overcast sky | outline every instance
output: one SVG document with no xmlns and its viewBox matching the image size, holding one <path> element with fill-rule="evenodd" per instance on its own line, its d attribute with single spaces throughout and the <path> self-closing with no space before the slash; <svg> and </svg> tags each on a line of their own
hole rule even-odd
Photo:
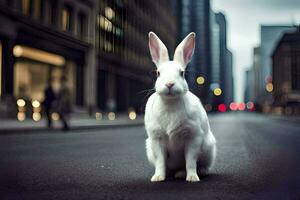
<svg viewBox="0 0 300 200">
<path fill-rule="evenodd" d="M 211 0 L 213 11 L 222 11 L 225 15 L 227 20 L 228 45 L 234 56 L 234 65 L 233 67 L 235 79 L 235 99 L 238 101 L 242 101 L 244 84 L 244 72 L 252 65 L 252 56 L 253 48 L 260 44 L 260 24 L 267 25 L 285 25 L 300 24 L 300 0 Z"/>
</svg>

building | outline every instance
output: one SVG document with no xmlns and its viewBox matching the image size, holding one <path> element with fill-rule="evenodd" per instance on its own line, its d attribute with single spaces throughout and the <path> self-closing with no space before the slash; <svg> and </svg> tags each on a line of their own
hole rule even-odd
<svg viewBox="0 0 300 200">
<path fill-rule="evenodd" d="M 1 55 L 0 70 L 0 113 L 4 116 L 16 116 L 17 109 L 16 102 L 18 98 L 26 101 L 26 106 L 33 107 L 29 104 L 35 100 L 41 103 L 44 99 L 44 90 L 48 83 L 48 79 L 52 78 L 52 83 L 57 89 L 62 76 L 67 76 L 72 96 L 72 100 L 75 110 L 88 110 L 92 113 L 99 109 L 105 111 L 126 111 L 130 109 L 141 111 L 146 100 L 145 95 L 139 92 L 153 87 L 153 81 L 149 77 L 149 72 L 156 69 L 150 58 L 148 47 L 148 34 L 150 30 L 156 32 L 169 48 L 175 48 L 177 30 L 174 16 L 170 9 L 170 2 L 166 0 L 161 0 L 159 5 L 150 1 L 145 2 L 124 0 L 37 0 L 0 0 L 0 51 Z"/>
<path fill-rule="evenodd" d="M 254 90 L 253 98 L 255 103 L 257 103 L 256 100 L 258 99 L 259 95 L 259 88 L 260 82 L 259 78 L 260 78 L 259 74 L 260 66 L 260 47 L 255 47 L 253 50 L 253 64 L 252 64 L 254 80 L 253 84 Z"/>
<path fill-rule="evenodd" d="M 297 31 L 289 33 L 285 33 L 281 38 L 275 48 L 272 56 L 273 64 L 273 84 L 274 88 L 272 93 L 274 100 L 273 106 L 275 110 L 289 114 L 300 114 L 300 51 L 300 30 L 299 26 Z"/>
<path fill-rule="evenodd" d="M 48 83 L 48 79 L 52 78 L 54 86 L 58 84 L 62 76 L 66 76 L 69 82 L 73 104 L 80 107 L 92 105 L 95 94 L 95 90 L 85 88 L 92 88 L 95 83 L 95 76 L 91 76 L 94 64 L 93 59 L 89 59 L 89 55 L 94 50 L 93 45 L 94 37 L 93 30 L 94 18 L 96 15 L 96 1 L 91 0 L 83 1 L 72 1 L 68 0 L 62 1 L 47 1 L 35 0 L 36 1 L 25 0 L 21 1 L 15 0 L 8 1 L 0 0 L 0 21 L 1 25 L 0 34 L 1 50 L 2 54 L 1 71 L 1 109 L 10 109 L 3 113 L 15 116 L 15 99 L 21 98 L 29 100 L 29 105 L 31 100 L 35 100 L 42 102 L 44 98 L 43 92 Z"/>
<path fill-rule="evenodd" d="M 253 68 L 248 69 L 245 73 L 246 73 L 245 78 L 246 76 L 245 82 L 244 99 L 245 102 L 253 102 L 254 100 L 254 89 L 253 85 L 254 81 L 254 72 Z"/>
<path fill-rule="evenodd" d="M 211 42 L 212 46 L 211 49 L 212 57 L 210 75 L 210 84 L 209 89 L 212 91 L 216 88 L 220 88 L 221 86 L 221 66 L 222 58 L 223 58 L 221 54 L 221 43 L 224 41 L 220 41 L 224 38 L 221 38 L 221 28 L 218 23 L 213 23 L 212 24 L 212 38 Z M 214 96 L 212 92 L 211 92 L 209 94 L 210 103 L 215 104 L 222 103 L 216 101 L 221 101 L 221 97 L 219 96 Z M 214 13 L 211 18 L 213 22 L 217 21 L 216 20 L 216 16 Z"/>
<path fill-rule="evenodd" d="M 178 22 L 178 43 L 190 32 L 196 32 L 196 46 L 193 58 L 187 69 L 188 72 L 186 77 L 191 91 L 197 95 L 201 100 L 205 104 L 209 103 L 209 98 L 211 79 L 212 55 L 212 19 L 213 13 L 210 4 L 210 0 L 177 0 L 175 9 Z"/>
<path fill-rule="evenodd" d="M 116 0 L 114 1 L 102 1 L 99 6 L 99 13 L 97 17 L 97 30 L 96 45 L 98 50 L 97 54 L 98 60 L 97 72 L 98 76 L 98 84 L 97 106 L 102 110 L 112 111 L 116 110 L 124 112 L 131 108 L 140 111 L 144 110 L 143 106 L 148 98 L 144 97 L 148 94 L 139 92 L 148 89 L 153 88 L 153 81 L 149 76 L 149 72 L 155 70 L 154 64 L 152 63 L 148 47 L 148 35 L 149 31 L 154 31 L 166 45 L 170 49 L 175 49 L 177 31 L 176 20 L 170 7 L 170 2 L 167 0 L 163 0 L 158 4 L 153 1 L 134 1 L 126 0 L 122 1 Z"/>
<path fill-rule="evenodd" d="M 260 66 L 258 69 L 258 74 L 257 72 L 258 78 L 258 84 L 259 82 L 258 88 L 257 103 L 261 106 L 263 110 L 268 111 L 269 106 L 272 104 L 272 95 L 266 89 L 267 84 L 271 83 L 272 81 L 272 62 L 271 55 L 273 51 L 275 46 L 283 34 L 286 32 L 295 30 L 295 27 L 291 26 L 284 26 L 266 25 L 262 25 L 261 27 L 260 34 L 261 40 L 259 50 L 259 62 Z"/>
<path fill-rule="evenodd" d="M 188 33 L 192 31 L 196 33 L 196 46 L 193 58 L 188 68 L 187 80 L 191 91 L 199 97 L 205 106 L 207 111 L 216 110 L 220 103 L 224 103 L 228 106 L 233 100 L 233 75 L 232 71 L 233 63 L 233 58 L 232 54 L 227 47 L 227 38 L 226 17 L 221 13 L 214 13 L 211 8 L 210 0 L 177 0 L 172 2 L 172 6 L 175 10 L 178 22 L 178 42 L 180 42 Z"/>
<path fill-rule="evenodd" d="M 224 15 L 224 14 L 219 12 L 215 14 L 215 26 L 218 31 L 217 38 L 215 43 L 218 43 L 218 47 L 214 49 L 217 50 L 219 55 L 214 59 L 218 59 L 219 71 L 218 70 L 219 83 L 218 87 L 220 88 L 222 92 L 220 96 L 218 96 L 214 97 L 218 100 L 218 103 L 224 103 L 225 105 L 229 105 L 233 100 L 233 83 L 232 62 L 232 53 L 228 50 L 227 43 L 227 28 L 226 19 Z M 216 76 L 216 72 L 211 74 L 212 76 Z M 218 67 L 217 64 L 216 67 Z M 211 88 L 214 89 L 216 88 Z"/>
<path fill-rule="evenodd" d="M 226 66 L 225 73 L 224 75 L 226 76 L 225 80 L 225 88 L 224 92 L 225 96 L 224 102 L 226 105 L 230 105 L 231 102 L 234 102 L 234 85 L 233 68 L 233 55 L 231 51 L 227 49 L 226 50 Z"/>
</svg>

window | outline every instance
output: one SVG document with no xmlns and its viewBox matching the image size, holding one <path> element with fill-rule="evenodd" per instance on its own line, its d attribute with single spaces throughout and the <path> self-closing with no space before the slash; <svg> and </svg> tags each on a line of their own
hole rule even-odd
<svg viewBox="0 0 300 200">
<path fill-rule="evenodd" d="M 48 18 L 48 24 L 54 25 L 57 24 L 57 11 L 56 13 L 57 8 L 57 4 L 56 0 L 51 0 L 50 2 L 49 0 L 48 11 L 48 15 L 47 20 Z"/>
<path fill-rule="evenodd" d="M 33 17 L 36 19 L 40 19 L 41 15 L 41 11 L 42 7 L 41 0 L 34 0 L 33 5 Z"/>
<path fill-rule="evenodd" d="M 71 29 L 71 11 L 70 7 L 65 6 L 62 11 L 62 30 L 66 31 L 70 31 Z"/>
<path fill-rule="evenodd" d="M 100 11 L 97 17 L 96 32 L 97 30 L 96 42 L 98 47 L 105 52 L 119 55 L 120 56 L 124 56 L 125 49 L 124 48 L 125 46 L 124 33 L 126 14 L 122 6 L 118 5 L 118 3 L 107 2 L 100 4 Z"/>
<path fill-rule="evenodd" d="M 21 8 L 22 14 L 27 15 L 27 16 L 30 15 L 32 2 L 31 0 L 22 0 L 21 3 Z"/>
<path fill-rule="evenodd" d="M 88 27 L 87 18 L 85 14 L 81 13 L 80 15 L 79 13 L 79 21 L 77 33 L 78 33 L 80 38 L 83 40 L 85 40 L 86 39 Z"/>
</svg>

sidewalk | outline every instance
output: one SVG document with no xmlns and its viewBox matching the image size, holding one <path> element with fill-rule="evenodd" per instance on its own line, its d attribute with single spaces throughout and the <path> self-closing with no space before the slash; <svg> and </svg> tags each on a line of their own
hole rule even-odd
<svg viewBox="0 0 300 200">
<path fill-rule="evenodd" d="M 139 116 L 134 120 L 129 120 L 128 115 L 122 114 L 117 116 L 114 120 L 109 120 L 105 115 L 101 120 L 97 120 L 95 117 L 83 116 L 75 116 L 71 118 L 69 122 L 70 128 L 72 130 L 88 129 L 99 128 L 124 127 L 122 126 L 134 126 L 143 125 L 144 121 L 143 116 Z M 27 119 L 23 121 L 19 121 L 16 119 L 0 119 L 0 134 L 12 133 L 31 132 L 41 131 L 45 131 L 50 130 L 46 126 L 47 123 L 45 118 L 41 119 L 40 121 L 36 122 L 31 119 Z M 53 121 L 53 130 L 56 131 L 56 130 L 60 131 L 62 126 L 61 121 Z"/>
</svg>

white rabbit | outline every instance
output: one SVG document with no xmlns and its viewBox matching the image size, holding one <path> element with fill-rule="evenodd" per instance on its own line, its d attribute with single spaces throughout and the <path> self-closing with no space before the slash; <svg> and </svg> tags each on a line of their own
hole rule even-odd
<svg viewBox="0 0 300 200">
<path fill-rule="evenodd" d="M 149 46 L 152 59 L 157 68 L 157 79 L 155 85 L 155 93 L 150 96 L 147 102 L 145 110 L 145 126 L 148 137 L 146 140 L 146 149 L 148 160 L 155 168 L 155 172 L 151 179 L 151 182 L 164 181 L 167 173 L 173 171 L 176 178 L 185 177 L 186 181 L 193 182 L 200 181 L 197 173 L 207 173 L 214 161 L 216 154 L 216 141 L 211 131 L 207 115 L 199 99 L 194 94 L 189 91 L 187 83 L 184 77 L 184 72 L 193 55 L 195 46 L 195 33 L 190 33 L 176 48 L 173 61 L 169 61 L 168 51 L 166 47 L 154 32 L 149 32 Z"/>
</svg>

